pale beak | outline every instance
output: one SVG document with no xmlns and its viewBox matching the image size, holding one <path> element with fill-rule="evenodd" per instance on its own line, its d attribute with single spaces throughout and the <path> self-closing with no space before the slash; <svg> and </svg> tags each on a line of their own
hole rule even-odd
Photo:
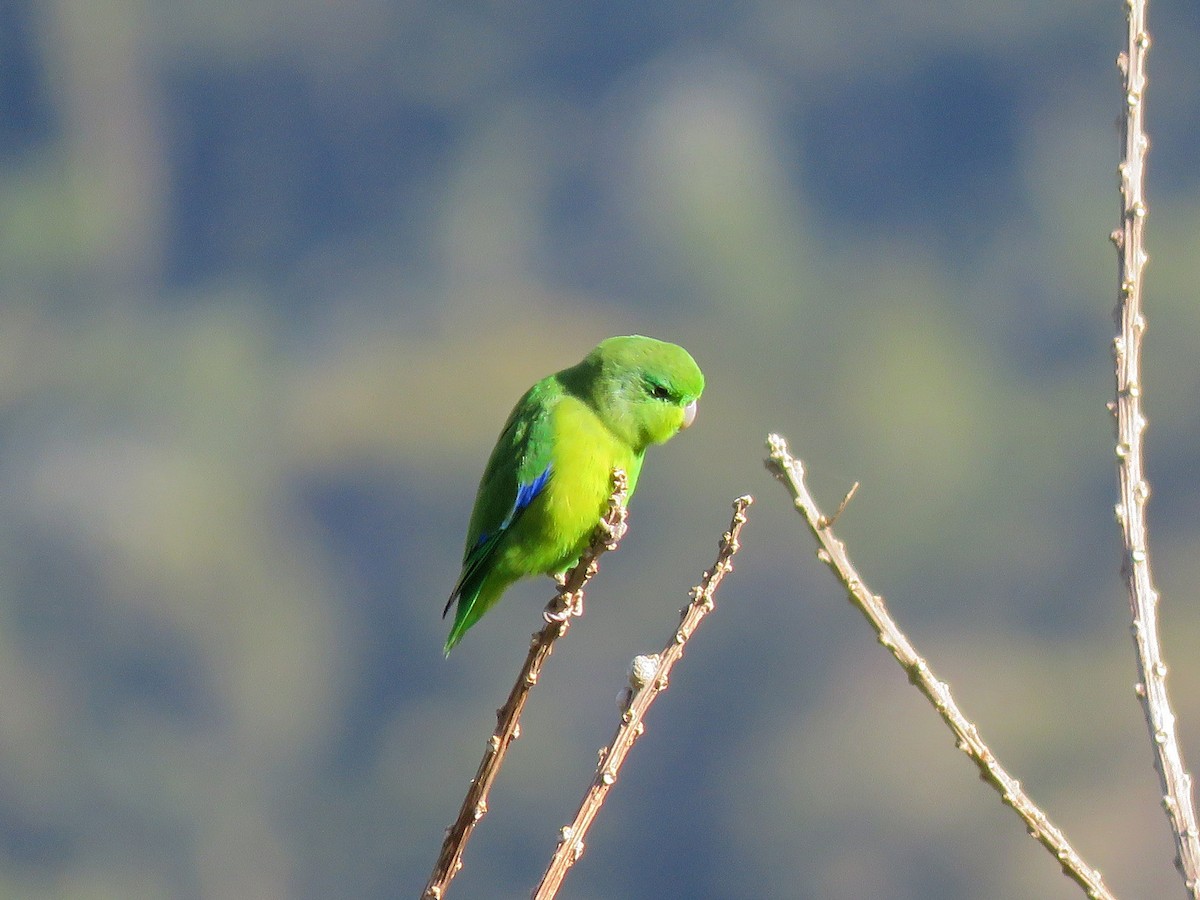
<svg viewBox="0 0 1200 900">
<path fill-rule="evenodd" d="M 684 416 L 682 424 L 680 427 L 681 430 L 689 427 L 695 419 L 697 410 L 697 403 L 694 399 L 686 405 L 684 409 Z"/>
</svg>

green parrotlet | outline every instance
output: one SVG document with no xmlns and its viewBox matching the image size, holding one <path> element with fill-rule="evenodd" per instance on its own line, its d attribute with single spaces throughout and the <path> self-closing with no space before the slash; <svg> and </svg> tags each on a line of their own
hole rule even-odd
<svg viewBox="0 0 1200 900">
<path fill-rule="evenodd" d="M 703 374 L 689 353 L 677 345 L 638 335 L 605 339 L 579 363 L 540 380 L 523 395 L 510 414 L 481 477 L 466 536 L 462 569 L 442 615 L 457 603 L 454 622 L 444 647 L 447 654 L 514 581 L 529 575 L 564 573 L 579 559 L 608 503 L 613 468 L 625 470 L 630 497 L 636 486 L 647 447 L 665 442 L 692 423 L 705 384 Z"/>
</svg>

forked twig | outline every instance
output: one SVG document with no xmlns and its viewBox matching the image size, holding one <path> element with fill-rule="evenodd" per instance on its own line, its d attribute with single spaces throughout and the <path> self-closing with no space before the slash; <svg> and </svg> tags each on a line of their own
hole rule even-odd
<svg viewBox="0 0 1200 900">
<path fill-rule="evenodd" d="M 881 596 L 873 593 L 855 570 L 842 541 L 836 538 L 805 484 L 803 463 L 791 455 L 786 442 L 781 436 L 773 434 L 768 437 L 767 468 L 787 486 L 797 509 L 804 517 L 819 545 L 818 557 L 830 567 L 846 589 L 850 599 L 872 625 L 881 644 L 890 651 L 912 682 L 933 705 L 955 736 L 957 745 L 977 766 L 983 780 L 999 792 L 1004 803 L 1012 808 L 1024 821 L 1030 834 L 1055 856 L 1066 875 L 1081 886 L 1090 898 L 1116 900 L 1103 882 L 1101 873 L 1087 865 L 1063 834 L 1033 802 L 1024 791 L 1019 782 L 1006 771 L 980 737 L 977 728 L 957 707 L 948 684 L 939 679 L 891 617 Z"/>
<path fill-rule="evenodd" d="M 620 724 L 610 744 L 601 751 L 595 778 L 585 794 L 573 823 L 561 829 L 559 843 L 550 863 L 533 895 L 534 900 L 549 900 L 556 895 L 569 869 L 582 855 L 587 831 L 597 815 L 627 756 L 636 740 L 644 732 L 643 719 L 653 701 L 667 687 L 670 670 L 683 654 L 685 645 L 702 620 L 714 607 L 714 595 L 726 573 L 733 571 L 732 558 L 739 549 L 739 536 L 746 519 L 746 509 L 753 501 L 747 494 L 733 502 L 734 512 L 730 528 L 722 537 L 716 562 L 704 575 L 701 584 L 691 590 L 692 601 L 682 612 L 681 622 L 671 640 L 658 655 L 636 657 L 630 674 L 631 690 L 622 715 Z"/>
<path fill-rule="evenodd" d="M 1148 260 L 1144 237 L 1148 208 L 1144 190 L 1145 162 L 1149 144 L 1143 125 L 1146 84 L 1146 57 L 1150 44 L 1145 18 L 1145 0 L 1126 0 L 1127 45 L 1117 58 L 1124 89 L 1124 115 L 1121 119 L 1123 153 L 1120 165 L 1121 225 L 1111 235 L 1118 252 L 1119 299 L 1114 313 L 1121 331 L 1113 342 L 1116 396 L 1110 407 L 1115 417 L 1120 501 L 1115 510 L 1124 545 L 1121 570 L 1129 592 L 1139 681 L 1135 690 L 1141 701 L 1154 750 L 1154 761 L 1177 850 L 1176 863 L 1190 897 L 1200 898 L 1200 837 L 1193 795 L 1193 781 L 1184 764 L 1166 684 L 1167 666 L 1162 655 L 1157 618 L 1158 594 L 1151 575 L 1145 508 L 1151 490 L 1144 474 L 1142 437 L 1145 428 L 1140 371 L 1141 343 L 1147 325 L 1142 310 L 1143 271 Z"/>
<path fill-rule="evenodd" d="M 484 755 L 455 821 L 448 830 L 431 876 L 421 896 L 423 900 L 442 900 L 449 884 L 461 868 L 463 851 L 475 827 L 487 812 L 487 798 L 510 745 L 520 734 L 519 720 L 529 694 L 553 648 L 554 642 L 568 632 L 571 617 L 582 612 L 583 589 L 598 570 L 598 559 L 605 552 L 615 549 L 626 530 L 627 475 L 617 468 L 612 475 L 613 488 L 606 512 L 598 525 L 590 543 L 544 612 L 545 626 L 533 636 L 526 660 L 505 703 L 497 712 L 497 725 L 487 744 Z"/>
</svg>

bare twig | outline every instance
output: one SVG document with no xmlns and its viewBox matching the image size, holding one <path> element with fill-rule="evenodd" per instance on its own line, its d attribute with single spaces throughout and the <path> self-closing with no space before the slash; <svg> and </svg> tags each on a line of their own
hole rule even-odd
<svg viewBox="0 0 1200 900">
<path fill-rule="evenodd" d="M 571 617 L 582 613 L 583 589 L 598 570 L 598 559 L 605 552 L 615 549 L 626 530 L 627 477 L 624 471 L 618 469 L 613 472 L 613 489 L 606 512 L 578 563 L 568 574 L 543 614 L 545 624 L 541 631 L 533 635 L 526 660 L 505 703 L 497 712 L 497 725 L 489 740 L 482 760 L 453 825 L 448 829 L 437 861 L 422 895 L 422 900 L 441 900 L 450 882 L 462 867 L 462 854 L 475 827 L 487 812 L 487 797 L 510 745 L 520 735 L 519 718 L 533 685 L 537 683 L 542 667 L 552 652 L 554 642 L 569 630 Z"/>
<path fill-rule="evenodd" d="M 1012 808 L 1024 821 L 1030 834 L 1055 856 L 1066 875 L 1086 891 L 1088 897 L 1114 900 L 1114 896 L 1103 883 L 1101 873 L 1086 864 L 1061 831 L 1027 795 L 1018 781 L 1005 770 L 981 738 L 976 728 L 957 707 L 947 683 L 940 680 L 890 616 L 882 596 L 873 593 L 863 581 L 853 566 L 842 542 L 836 538 L 805 484 L 803 463 L 790 454 L 785 439 L 772 433 L 768 438 L 769 457 L 766 465 L 789 489 L 796 507 L 804 517 L 819 545 L 818 557 L 830 567 L 846 589 L 853 604 L 857 606 L 873 627 L 881 644 L 890 651 L 912 682 L 933 705 L 955 736 L 957 745 L 977 766 L 983 780 L 999 792 L 1004 803 Z"/>
<path fill-rule="evenodd" d="M 1118 252 L 1119 299 L 1114 313 L 1121 332 L 1113 342 L 1117 399 L 1109 406 L 1115 416 L 1120 500 L 1115 511 L 1125 545 L 1121 569 L 1129 591 L 1139 680 L 1135 690 L 1141 701 L 1154 750 L 1155 763 L 1177 849 L 1176 862 L 1190 897 L 1200 898 L 1200 834 L 1193 797 L 1193 783 L 1182 758 L 1166 684 L 1167 666 L 1162 656 L 1157 623 L 1158 596 L 1151 574 L 1145 508 L 1151 489 L 1144 475 L 1142 436 L 1147 423 L 1143 414 L 1140 372 L 1141 341 L 1147 324 L 1142 311 L 1143 272 L 1148 259 L 1143 238 L 1148 208 L 1144 190 L 1145 162 L 1149 144 L 1143 125 L 1146 84 L 1146 57 L 1150 44 L 1145 17 L 1146 0 L 1126 0 L 1127 45 L 1116 60 L 1123 79 L 1124 111 L 1121 121 L 1123 156 L 1120 165 L 1121 225 L 1111 235 Z"/>
<path fill-rule="evenodd" d="M 714 608 L 714 596 L 725 574 L 733 570 L 732 558 L 739 549 L 739 536 L 746 519 L 745 511 L 753 500 L 749 495 L 738 498 L 733 505 L 734 513 L 730 528 L 722 537 L 716 562 L 704 575 L 701 584 L 692 590 L 692 601 L 682 612 L 681 623 L 668 644 L 658 655 L 636 657 L 630 675 L 631 689 L 617 730 L 610 745 L 601 751 L 595 778 L 585 794 L 573 823 L 561 829 L 557 849 L 533 896 L 534 900 L 549 900 L 556 895 L 569 869 L 582 856 L 586 834 L 602 805 L 636 739 L 644 732 L 643 718 L 656 697 L 667 687 L 670 669 L 682 657 L 685 645 L 706 614 Z"/>
</svg>

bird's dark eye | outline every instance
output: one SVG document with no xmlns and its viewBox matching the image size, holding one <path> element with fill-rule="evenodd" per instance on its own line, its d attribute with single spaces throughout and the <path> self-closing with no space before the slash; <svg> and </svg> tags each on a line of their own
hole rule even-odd
<svg viewBox="0 0 1200 900">
<path fill-rule="evenodd" d="M 649 383 L 650 393 L 653 398 L 660 400 L 668 400 L 672 397 L 670 390 L 664 385 L 656 383 Z"/>
</svg>

